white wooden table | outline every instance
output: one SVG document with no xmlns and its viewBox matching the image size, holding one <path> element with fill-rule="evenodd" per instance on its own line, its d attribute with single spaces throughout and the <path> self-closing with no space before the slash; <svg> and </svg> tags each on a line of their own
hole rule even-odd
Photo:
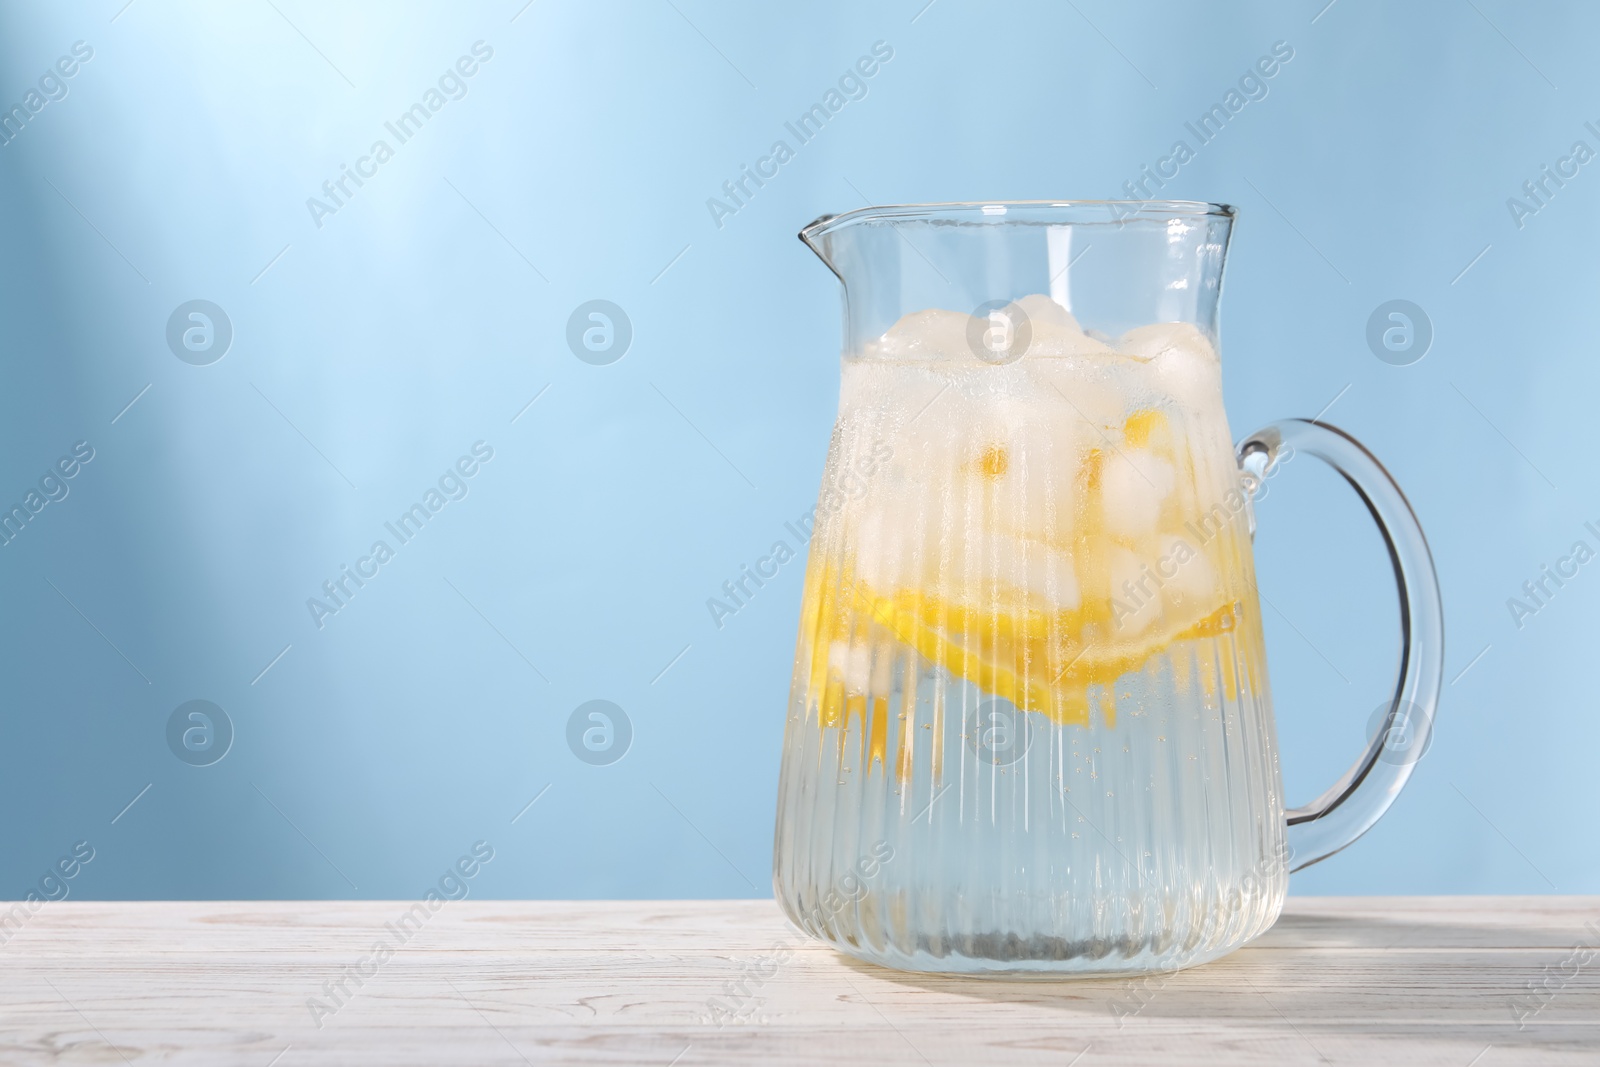
<svg viewBox="0 0 1600 1067">
<path fill-rule="evenodd" d="M 792 932 L 771 902 L 451 902 L 424 918 L 387 960 L 372 953 L 411 905 L 400 902 L 63 903 L 44 905 L 0 946 L 0 1064 L 398 1065 L 561 1063 L 659 1065 L 1040 1063 L 1059 1067 L 1157 1063 L 1252 1065 L 1417 1063 L 1469 1067 L 1545 1064 L 1600 1065 L 1600 898 L 1294 898 L 1276 928 L 1253 945 L 1209 966 L 1148 980 L 998 981 L 907 975 L 852 962 Z"/>
</svg>

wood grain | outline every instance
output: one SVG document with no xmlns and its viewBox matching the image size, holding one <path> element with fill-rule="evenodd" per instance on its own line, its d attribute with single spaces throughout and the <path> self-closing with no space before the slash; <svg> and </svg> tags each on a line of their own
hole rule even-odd
<svg viewBox="0 0 1600 1067">
<path fill-rule="evenodd" d="M 1085 1067 L 1154 1063 L 1253 1065 L 1414 1063 L 1469 1067 L 1600 1062 L 1600 898 L 1293 898 L 1278 925 L 1258 942 L 1210 966 L 1142 979 L 995 981 L 901 974 L 849 960 L 793 932 L 770 901 L 630 902 L 451 902 L 434 914 L 368 978 L 344 978 L 348 997 L 324 987 L 355 967 L 411 906 L 408 902 L 61 903 L 45 905 L 0 947 L 0 1064 L 194 1064 L 275 1067 L 382 1064 L 907 1064 L 1033 1063 Z"/>
</svg>

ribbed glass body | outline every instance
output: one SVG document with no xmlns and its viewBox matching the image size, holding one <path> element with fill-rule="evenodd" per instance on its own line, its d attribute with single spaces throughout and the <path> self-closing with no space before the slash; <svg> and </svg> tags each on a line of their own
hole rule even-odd
<svg viewBox="0 0 1600 1067">
<path fill-rule="evenodd" d="M 1249 501 L 1222 411 L 1220 371 L 1210 340 L 1191 325 L 1167 324 L 1100 341 L 1045 297 L 1025 298 L 1029 350 L 1018 360 L 971 359 L 969 316 L 932 312 L 910 317 L 844 361 L 842 393 L 808 566 L 781 774 L 774 879 L 779 904 L 802 929 L 859 958 L 905 969 L 969 973 L 1120 973 L 1184 966 L 1219 956 L 1264 931 L 1278 917 L 1286 887 L 1285 822 L 1251 557 Z"/>
</svg>

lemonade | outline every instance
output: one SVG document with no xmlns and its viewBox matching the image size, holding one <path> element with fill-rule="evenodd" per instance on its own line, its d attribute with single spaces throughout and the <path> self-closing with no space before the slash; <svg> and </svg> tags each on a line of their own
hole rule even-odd
<svg viewBox="0 0 1600 1067">
<path fill-rule="evenodd" d="M 1085 335 L 1067 312 L 1044 296 L 1019 300 L 1033 335 L 1023 359 L 1005 366 L 990 365 L 969 351 L 966 316 L 936 310 L 907 317 L 871 348 L 844 363 L 839 426 L 825 481 L 855 466 L 858 454 L 892 452 L 857 505 L 826 514 L 816 536 L 805 592 L 799 652 L 821 728 L 842 726 L 849 715 L 869 715 L 873 759 L 884 758 L 887 719 L 868 703 L 888 699 L 888 669 L 907 650 L 1026 712 L 1040 712 L 1055 722 L 1088 725 L 1092 708 L 1114 725 L 1117 701 L 1111 683 L 1181 640 L 1229 633 L 1241 619 L 1240 591 L 1226 588 L 1221 578 L 1241 569 L 1246 499 L 1227 434 L 1217 358 L 1201 333 L 1186 323 L 1135 329 L 1113 345 Z M 1216 679 L 1232 695 L 1232 675 Z"/>
<path fill-rule="evenodd" d="M 916 311 L 843 360 L 840 411 L 823 484 L 851 484 L 840 506 L 820 510 L 805 586 L 780 797 L 776 879 L 780 901 L 804 929 L 871 958 L 923 969 L 1054 969 L 1080 959 L 1086 969 L 1129 969 L 1206 956 L 1271 923 L 1283 896 L 1283 821 L 1251 559 L 1249 502 L 1224 415 L 1219 362 L 1209 338 L 1189 323 L 1151 324 L 1112 338 L 1085 333 L 1061 305 L 1042 295 L 1022 298 L 1027 344 L 1002 362 L 972 342 L 987 326 L 958 311 Z M 863 877 L 854 860 L 879 844 L 894 856 Z M 961 884 L 958 903 L 934 887 Z"/>
</svg>

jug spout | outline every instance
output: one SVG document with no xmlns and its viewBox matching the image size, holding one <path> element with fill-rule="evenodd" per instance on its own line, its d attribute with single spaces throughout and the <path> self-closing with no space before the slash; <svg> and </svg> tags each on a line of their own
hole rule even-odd
<svg viewBox="0 0 1600 1067">
<path fill-rule="evenodd" d="M 843 282 L 843 276 L 835 265 L 831 257 L 831 242 L 826 239 L 827 225 L 839 216 L 832 214 L 826 214 L 819 217 L 801 229 L 798 235 L 799 239 Z"/>
<path fill-rule="evenodd" d="M 1152 323 L 1189 323 L 1215 343 L 1223 264 L 1235 211 L 1227 205 L 1180 201 L 1033 201 L 879 206 L 820 216 L 797 235 L 844 284 L 845 353 L 859 353 L 908 315 L 941 310 L 988 320 L 999 310 L 1034 296 L 1069 314 L 1080 328 L 1109 338 Z"/>
</svg>

